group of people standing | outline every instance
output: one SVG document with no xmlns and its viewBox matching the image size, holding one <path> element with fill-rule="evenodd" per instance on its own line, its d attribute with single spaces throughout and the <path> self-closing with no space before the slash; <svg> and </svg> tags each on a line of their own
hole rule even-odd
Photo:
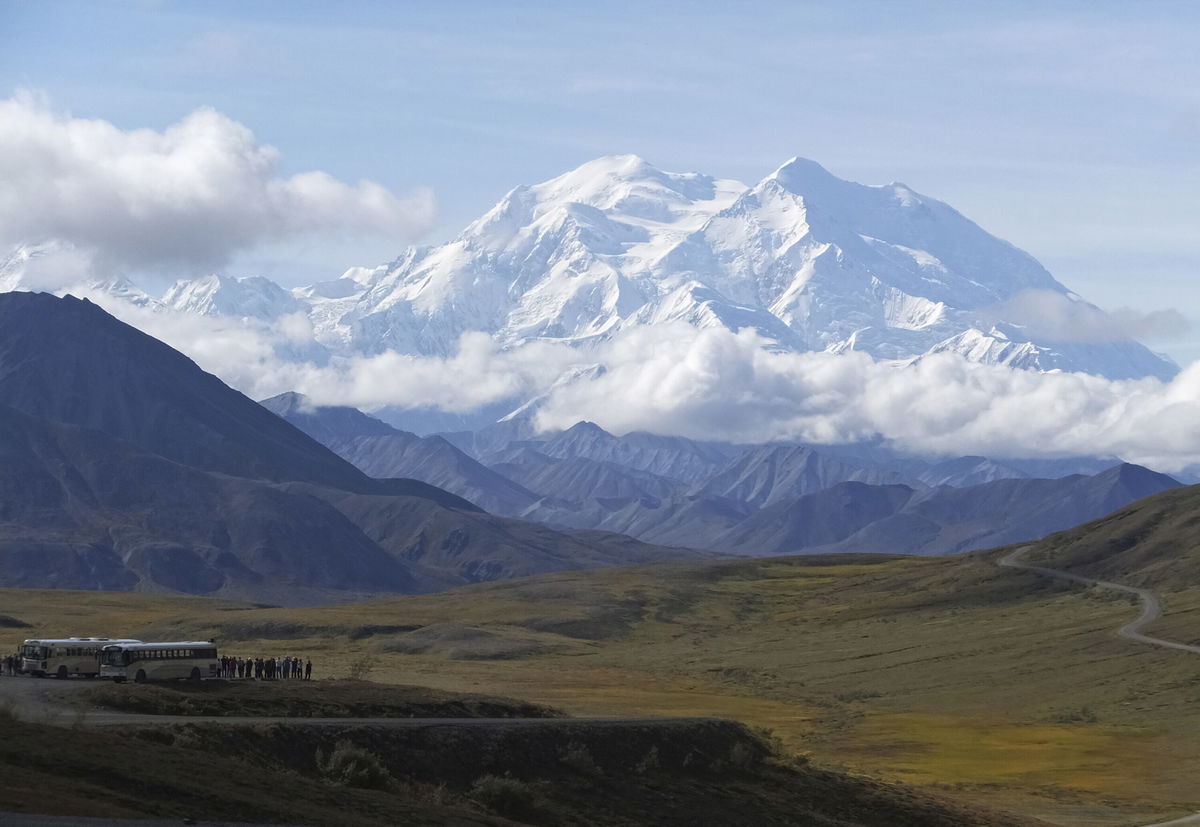
<svg viewBox="0 0 1200 827">
<path fill-rule="evenodd" d="M 289 656 L 272 658 L 242 658 L 234 656 L 221 656 L 218 677 L 229 679 L 245 679 L 268 680 L 283 679 L 312 680 L 312 660 Z"/>
<path fill-rule="evenodd" d="M 22 657 L 18 654 L 4 656 L 0 664 L 0 675 L 15 676 L 21 673 Z"/>
</svg>

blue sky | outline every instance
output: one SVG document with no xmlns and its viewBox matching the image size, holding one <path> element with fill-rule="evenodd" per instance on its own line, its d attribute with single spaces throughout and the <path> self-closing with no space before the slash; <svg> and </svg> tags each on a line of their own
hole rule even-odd
<svg viewBox="0 0 1200 827">
<path fill-rule="evenodd" d="M 1200 354 L 1200 4 L 1189 2 L 932 3 L 870 2 L 804 3 L 326 3 L 0 2 L 0 96 L 22 87 L 46 94 L 54 108 L 132 128 L 164 128 L 200 106 L 213 106 L 279 149 L 286 174 L 319 168 L 343 180 L 374 179 L 396 192 L 430 186 L 439 201 L 439 219 L 425 241 L 447 239 L 514 185 L 547 179 L 597 155 L 635 152 L 666 169 L 699 171 L 753 182 L 793 154 L 813 158 L 843 177 L 873 183 L 897 180 L 952 204 L 990 231 L 1033 253 L 1062 281 L 1104 307 L 1178 308 L 1194 322 L 1191 335 L 1150 344 L 1190 363 Z M 373 264 L 399 254 L 405 240 L 378 237 L 345 241 L 321 238 L 257 249 L 233 263 L 234 274 L 259 272 L 292 284 L 329 276 L 352 264 Z"/>
</svg>

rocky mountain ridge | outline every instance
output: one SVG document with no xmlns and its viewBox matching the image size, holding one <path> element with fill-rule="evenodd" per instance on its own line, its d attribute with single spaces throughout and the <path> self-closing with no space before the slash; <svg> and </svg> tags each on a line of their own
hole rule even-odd
<svg viewBox="0 0 1200 827">
<path fill-rule="evenodd" d="M 452 435 L 459 447 L 439 436 L 421 437 L 396 430 L 354 409 L 314 407 L 297 394 L 285 394 L 263 402 L 370 474 L 419 478 L 502 514 L 565 528 L 610 531 L 658 544 L 753 556 L 824 551 L 947 554 L 1031 539 L 1095 518 L 1145 496 L 1180 485 L 1175 479 L 1130 464 L 1089 460 L 1034 463 L 1029 473 L 1020 461 L 998 462 L 982 457 L 959 457 L 934 462 L 891 455 L 881 449 L 840 450 L 790 444 L 734 446 L 637 433 L 617 437 L 588 421 L 540 438 L 513 429 L 505 442 L 502 428 L 474 439 Z"/>
</svg>

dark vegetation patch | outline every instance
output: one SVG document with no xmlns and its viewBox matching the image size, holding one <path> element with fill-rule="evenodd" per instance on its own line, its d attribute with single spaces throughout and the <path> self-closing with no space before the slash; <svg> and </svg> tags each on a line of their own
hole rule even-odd
<svg viewBox="0 0 1200 827">
<path fill-rule="evenodd" d="M 418 625 L 363 625 L 349 628 L 346 633 L 350 640 L 359 640 L 376 636 L 409 632 L 422 628 Z"/>
<path fill-rule="evenodd" d="M 643 601 L 629 600 L 588 607 L 583 617 L 573 618 L 532 618 L 524 621 L 520 624 L 535 631 L 557 634 L 576 639 L 595 641 L 624 636 L 644 618 L 646 609 Z"/>
<path fill-rule="evenodd" d="M 494 660 L 517 659 L 553 651 L 553 647 L 528 637 L 487 629 L 444 623 L 417 628 L 402 635 L 385 639 L 374 644 L 381 652 L 408 654 L 438 654 L 453 660 Z"/>
<path fill-rule="evenodd" d="M 0 614 L 0 628 L 16 629 L 31 628 L 31 624 L 25 622 L 8 615 Z"/>
<path fill-rule="evenodd" d="M 228 640 L 294 640 L 317 636 L 326 633 L 326 629 L 301 623 L 275 620 L 266 621 L 239 621 L 222 623 L 219 629 L 220 638 Z"/>
<path fill-rule="evenodd" d="M 132 818 L 333 825 L 492 825 L 500 821 L 466 801 L 437 801 L 413 791 L 388 792 L 335 784 L 314 774 L 303 775 L 288 771 L 275 762 L 251 762 L 240 759 L 228 740 L 233 733 L 227 728 L 213 728 L 211 743 L 184 750 L 184 741 L 167 730 L 62 728 L 0 717 L 0 794 L 5 812 L 46 814 L 67 817 Z"/>
<path fill-rule="evenodd" d="M 474 727 L 456 722 L 432 726 L 268 726 L 229 728 L 197 723 L 148 732 L 142 737 L 185 754 L 227 752 L 233 742 L 246 766 L 284 772 L 347 792 L 371 790 L 390 797 L 435 798 L 447 806 L 473 807 L 481 816 L 492 815 L 536 825 L 724 825 L 728 824 L 920 827 L 969 827 L 1028 823 L 960 808 L 923 794 L 881 783 L 817 769 L 779 753 L 770 741 L 733 722 L 713 720 L 578 722 L 567 719 Z"/>
<path fill-rule="evenodd" d="M 352 640 L 360 640 L 380 635 L 401 633 L 418 629 L 420 625 L 368 624 L 334 627 L 280 619 L 257 620 L 204 621 L 193 618 L 171 618 L 137 630 L 143 639 L 214 638 L 219 641 L 275 640 L 284 641 L 343 635 Z"/>
<path fill-rule="evenodd" d="M 422 687 L 371 683 L 364 681 L 250 681 L 228 682 L 208 681 L 197 684 L 105 684 L 66 696 L 69 701 L 88 706 L 141 714 L 166 715 L 254 717 L 383 718 L 539 718 L 564 716 L 559 710 L 509 698 L 445 691 Z"/>
</svg>

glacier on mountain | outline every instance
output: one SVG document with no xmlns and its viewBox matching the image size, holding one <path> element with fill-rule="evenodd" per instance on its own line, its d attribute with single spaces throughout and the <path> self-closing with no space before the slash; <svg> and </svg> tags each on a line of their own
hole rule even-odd
<svg viewBox="0 0 1200 827">
<path fill-rule="evenodd" d="M 339 278 L 290 291 L 262 277 L 234 278 L 215 275 L 174 284 L 161 301 L 163 308 L 267 322 L 298 314 L 307 317 L 321 354 L 369 356 L 389 351 L 426 356 L 451 356 L 465 331 L 486 331 L 505 349 L 535 340 L 587 344 L 635 326 L 682 322 L 700 328 L 753 329 L 771 349 L 786 351 L 864 351 L 876 360 L 906 364 L 934 353 L 954 352 L 971 361 L 1031 370 L 1084 372 L 1119 379 L 1172 376 L 1179 370 L 1170 360 L 1115 332 L 1110 341 L 1074 341 L 996 313 L 1027 291 L 1048 292 L 1082 304 L 1031 256 L 991 235 L 947 205 L 898 183 L 872 187 L 839 179 L 812 161 L 794 158 L 753 186 L 693 173 L 665 173 L 635 155 L 601 157 L 542 184 L 517 187 L 447 244 L 410 248 L 394 261 L 372 269 L 355 267 Z M 20 289 L 21 260 L 0 263 L 0 289 Z"/>
<path fill-rule="evenodd" d="M 1081 301 L 1027 254 L 988 233 L 945 204 L 898 184 L 867 186 L 838 179 L 814 162 L 795 158 L 752 187 L 701 175 L 662 172 L 636 156 L 601 157 L 546 183 L 515 189 L 449 244 L 414 249 L 357 281 L 366 287 L 345 313 L 316 312 L 316 337 L 330 348 L 370 354 L 390 349 L 427 355 L 448 355 L 466 330 L 486 330 L 506 347 L 537 339 L 584 343 L 631 326 L 683 321 L 697 327 L 752 328 L 780 351 L 865 351 L 878 360 L 907 362 L 931 353 L 953 351 L 971 360 L 1026 369 L 1088 372 L 1118 379 L 1152 376 L 1170 379 L 1178 368 L 1134 341 L 1078 342 L 1038 338 L 1023 328 L 1020 319 L 996 320 L 991 310 L 1028 290 L 1052 291 L 1073 302 Z"/>
</svg>

